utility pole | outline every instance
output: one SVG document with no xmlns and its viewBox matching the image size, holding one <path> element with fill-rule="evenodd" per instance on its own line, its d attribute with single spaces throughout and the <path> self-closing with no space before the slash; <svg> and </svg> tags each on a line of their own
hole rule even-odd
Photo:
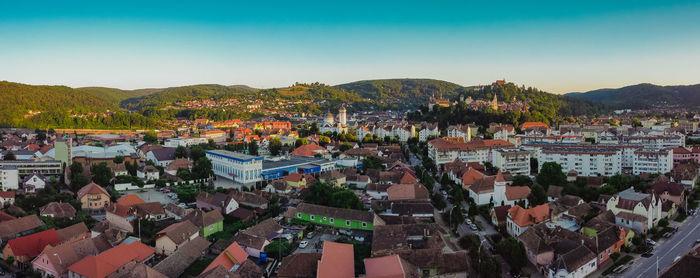
<svg viewBox="0 0 700 278">
<path fill-rule="evenodd" d="M 657 255 L 656 260 L 656 267 L 657 277 L 659 277 L 659 258 Z"/>
</svg>

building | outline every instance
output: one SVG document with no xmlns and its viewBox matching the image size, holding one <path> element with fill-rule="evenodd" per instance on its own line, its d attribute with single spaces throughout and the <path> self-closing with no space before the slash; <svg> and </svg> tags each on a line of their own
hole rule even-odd
<svg viewBox="0 0 700 278">
<path fill-rule="evenodd" d="M 232 271 L 243 263 L 247 260 L 248 255 L 241 246 L 239 246 L 237 242 L 233 242 L 206 267 L 203 272 L 204 273 L 219 266 L 223 266 L 227 271 Z"/>
<path fill-rule="evenodd" d="M 175 252 L 185 244 L 199 236 L 199 229 L 189 221 L 183 221 L 172 224 L 160 231 L 155 236 L 155 247 L 156 253 L 169 256 Z"/>
<path fill-rule="evenodd" d="M 68 267 L 69 277 L 74 278 L 82 277 L 89 278 L 101 278 L 106 277 L 116 272 L 128 264 L 133 262 L 140 263 L 146 263 L 154 256 L 155 250 L 139 241 L 135 241 L 130 243 L 123 243 L 107 250 L 97 255 L 89 255 L 76 262 Z"/>
<path fill-rule="evenodd" d="M 14 257 L 14 264 L 19 266 L 23 270 L 29 262 L 42 252 L 45 247 L 55 245 L 61 242 L 58 234 L 55 229 L 50 229 L 45 231 L 9 240 L 5 246 L 2 255 L 5 260 L 10 257 Z"/>
<path fill-rule="evenodd" d="M 530 188 L 526 186 L 507 186 L 507 183 L 500 169 L 496 176 L 483 176 L 482 178 L 475 180 L 473 184 L 468 187 L 469 197 L 471 197 L 477 205 L 481 205 L 492 204 L 496 206 L 505 205 L 514 205 L 519 201 L 524 201 L 527 205 L 527 197 L 530 193 Z"/>
<path fill-rule="evenodd" d="M 375 223 L 381 224 L 382 220 L 372 212 L 348 209 L 344 209 L 310 204 L 306 203 L 302 203 L 295 207 L 289 207 L 283 216 L 289 220 L 295 219 L 328 226 L 344 229 L 373 230 Z"/>
<path fill-rule="evenodd" d="M 617 149 L 598 148 L 592 147 L 574 146 L 576 147 L 557 147 L 543 148 L 538 151 L 537 157 L 539 165 L 537 169 L 541 169 L 542 165 L 547 162 L 555 162 L 561 165 L 564 172 L 568 172 L 572 170 L 577 171 L 579 176 L 611 176 L 622 172 L 621 164 L 622 156 L 621 150 Z"/>
<path fill-rule="evenodd" d="M 458 159 L 464 162 L 476 162 L 480 163 L 485 162 L 492 162 L 492 151 L 496 149 L 511 148 L 516 147 L 512 144 L 502 140 L 474 140 L 466 143 L 462 138 L 438 138 L 428 142 L 428 155 L 438 167 L 447 163 L 452 162 L 456 159 Z"/>
<path fill-rule="evenodd" d="M 0 169 L 0 187 L 3 191 L 10 190 L 15 190 L 19 189 L 19 172 L 16 166 L 9 165 L 7 166 L 2 166 Z"/>
<path fill-rule="evenodd" d="M 493 166 L 496 167 L 505 172 L 509 172 L 514 175 L 530 175 L 530 152 L 522 149 L 498 149 L 493 151 Z"/>
<path fill-rule="evenodd" d="M 448 127 L 446 131 L 447 137 L 458 137 L 462 138 L 464 142 L 468 142 L 472 140 L 471 139 L 476 133 L 478 129 L 478 127 L 472 124 L 468 125 L 463 125 L 459 124 L 461 125 L 452 125 Z"/>
<path fill-rule="evenodd" d="M 153 161 L 155 165 L 163 167 L 167 167 L 169 164 L 175 160 L 175 152 L 176 148 L 169 148 L 165 147 L 167 148 L 156 149 L 149 151 L 146 155 L 146 160 Z"/>
<path fill-rule="evenodd" d="M 425 124 L 423 125 L 418 133 L 418 137 L 420 142 L 427 142 L 429 138 L 434 137 L 438 138 L 440 134 L 438 124 L 436 123 L 432 123 L 434 124 Z"/>
<path fill-rule="evenodd" d="M 42 273 L 44 277 L 68 277 L 68 267 L 83 258 L 90 255 L 95 256 L 112 247 L 104 237 L 99 237 L 83 239 L 73 242 L 60 244 L 56 246 L 45 248 L 41 254 L 32 261 L 32 268 Z"/>
<path fill-rule="evenodd" d="M 322 254 L 317 266 L 317 278 L 354 278 L 355 276 L 354 253 L 352 244 L 336 243 L 337 242 L 324 241 Z"/>
<path fill-rule="evenodd" d="M 508 210 L 507 221 L 507 230 L 510 235 L 516 237 L 520 235 L 532 225 L 546 221 L 549 217 L 549 208 L 548 204 L 544 204 L 532 208 L 526 209 L 523 208 L 518 205 L 513 206 Z"/>
<path fill-rule="evenodd" d="M 196 209 L 188 214 L 187 216 L 183 217 L 183 221 L 188 221 L 192 222 L 192 224 L 200 229 L 200 236 L 205 237 L 205 238 L 213 234 L 218 232 L 223 231 L 223 217 L 221 213 L 216 210 L 212 210 L 208 212 L 203 211 L 199 209 Z"/>
<path fill-rule="evenodd" d="M 83 210 L 98 211 L 104 211 L 105 208 L 109 206 L 110 202 L 110 195 L 105 189 L 93 182 L 85 186 L 78 191 L 76 195 L 77 199 L 81 202 L 82 206 L 81 206 Z"/>
<path fill-rule="evenodd" d="M 228 179 L 241 184 L 251 184 L 262 180 L 263 158 L 240 153 L 223 150 L 212 150 L 206 151 L 206 155 L 212 162 L 212 169 L 215 175 Z"/>
<path fill-rule="evenodd" d="M 61 165 L 65 165 L 67 168 L 72 162 L 72 156 L 73 158 L 72 149 L 72 138 L 66 138 L 64 139 L 57 139 L 54 143 L 54 159 L 60 161 Z"/>
<path fill-rule="evenodd" d="M 33 173 L 37 173 L 41 174 L 45 176 L 54 176 L 63 174 L 62 167 L 62 162 L 57 160 L 48 160 L 40 159 L 38 160 L 0 160 L 0 169 L 5 169 L 9 167 L 15 167 L 18 172 L 18 175 L 22 177 Z"/>
<path fill-rule="evenodd" d="M 27 192 L 31 193 L 38 189 L 44 189 L 48 181 L 47 178 L 40 174 L 36 173 L 33 173 L 25 177 L 22 181 L 24 191 Z"/>
<path fill-rule="evenodd" d="M 44 217 L 63 218 L 67 218 L 71 219 L 75 217 L 76 211 L 74 207 L 69 203 L 51 202 L 44 206 L 39 209 L 39 215 Z"/>
<path fill-rule="evenodd" d="M 663 174 L 668 173 L 673 169 L 673 151 L 669 149 L 653 150 L 647 150 L 641 149 L 634 152 L 633 173 L 637 175 L 644 173 L 654 174 L 659 173 Z"/>
<path fill-rule="evenodd" d="M 634 192 L 634 189 L 631 187 L 613 196 L 607 201 L 606 206 L 607 210 L 611 210 L 613 214 L 617 215 L 621 212 L 627 212 L 645 217 L 647 221 L 646 226 L 648 228 L 655 227 L 660 219 L 662 218 L 662 203 L 660 198 L 658 198 L 656 194 L 647 194 Z"/>
</svg>

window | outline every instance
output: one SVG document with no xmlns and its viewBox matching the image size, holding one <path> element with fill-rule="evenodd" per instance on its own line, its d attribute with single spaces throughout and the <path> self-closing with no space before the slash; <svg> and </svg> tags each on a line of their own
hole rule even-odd
<svg viewBox="0 0 700 278">
<path fill-rule="evenodd" d="M 366 222 L 362 222 L 362 227 L 367 227 L 367 223 Z"/>
<path fill-rule="evenodd" d="M 350 226 L 350 222 L 351 224 L 350 220 L 346 220 L 346 226 Z"/>
<path fill-rule="evenodd" d="M 301 218 L 302 216 L 302 214 L 301 213 L 297 213 L 297 218 Z"/>
<path fill-rule="evenodd" d="M 334 222 L 334 218 L 330 218 L 330 223 L 333 224 Z"/>
<path fill-rule="evenodd" d="M 323 217 L 323 221 L 327 221 L 327 217 Z"/>
<path fill-rule="evenodd" d="M 315 220 L 315 216 L 313 215 L 311 215 L 310 218 L 311 220 Z"/>
</svg>

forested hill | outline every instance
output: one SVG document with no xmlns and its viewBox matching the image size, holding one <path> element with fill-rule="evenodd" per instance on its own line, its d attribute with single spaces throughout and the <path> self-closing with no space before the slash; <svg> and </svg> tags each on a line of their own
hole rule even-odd
<svg viewBox="0 0 700 278">
<path fill-rule="evenodd" d="M 75 113 L 100 112 L 105 112 L 110 109 L 114 110 L 118 110 L 118 105 L 87 92 L 64 86 L 36 86 L 4 81 L 0 81 L 0 115 L 0 125 L 5 126 L 21 126 L 25 120 L 24 114 L 30 114 L 29 110 L 45 113 L 64 112 L 71 111 Z"/>
<path fill-rule="evenodd" d="M 162 107 L 180 101 L 208 99 L 212 98 L 217 99 L 233 97 L 245 94 L 249 94 L 257 92 L 259 90 L 246 86 L 240 85 L 228 86 L 213 84 L 197 85 L 174 87 L 157 90 L 150 94 L 139 97 L 124 99 L 120 104 L 122 107 L 133 110 L 140 110 L 147 107 Z"/>
<path fill-rule="evenodd" d="M 114 88 L 100 87 L 83 87 L 81 88 L 76 88 L 77 90 L 85 92 L 94 96 L 102 99 L 114 105 L 119 105 L 119 103 L 126 99 L 140 97 L 148 95 L 162 90 L 164 89 L 149 89 L 127 90 L 123 90 Z"/>
<path fill-rule="evenodd" d="M 614 89 L 602 89 L 579 93 L 572 93 L 566 94 L 566 96 L 579 99 L 584 99 L 608 104 L 615 108 L 644 109 L 658 107 L 672 107 L 695 108 L 700 107 L 700 84 L 684 86 L 662 86 L 646 83 L 635 85 Z"/>
<path fill-rule="evenodd" d="M 367 80 L 337 85 L 335 87 L 359 94 L 361 97 L 373 100 L 399 108 L 417 108 L 419 105 L 427 102 L 431 96 L 439 97 L 441 95 L 446 98 L 450 99 L 454 99 L 466 89 L 460 85 L 450 82 L 432 79 L 383 79 L 381 80 Z"/>
</svg>

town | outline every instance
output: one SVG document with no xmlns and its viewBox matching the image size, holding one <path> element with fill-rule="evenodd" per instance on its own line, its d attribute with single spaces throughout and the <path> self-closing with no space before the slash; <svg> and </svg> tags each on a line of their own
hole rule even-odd
<svg viewBox="0 0 700 278">
<path fill-rule="evenodd" d="M 3 128 L 2 133 L 0 237 L 3 245 L 1 266 L 5 272 L 37 277 L 371 277 L 595 277 L 612 275 L 625 277 L 690 276 L 700 257 L 700 238 L 692 234 L 700 220 L 694 217 L 700 195 L 698 185 L 700 146 L 692 146 L 698 136 L 699 118 L 630 117 L 630 111 L 592 118 L 559 121 L 555 126 L 541 122 L 448 125 L 408 120 L 407 113 L 391 112 L 349 113 L 343 105 L 338 111 L 293 117 L 286 121 L 269 118 L 216 121 L 201 119 L 173 122 L 173 130 L 137 131 Z M 524 102 L 498 104 L 495 94 L 492 101 L 434 98 L 425 106 L 448 107 L 465 103 L 476 109 L 528 109 Z"/>
</svg>

